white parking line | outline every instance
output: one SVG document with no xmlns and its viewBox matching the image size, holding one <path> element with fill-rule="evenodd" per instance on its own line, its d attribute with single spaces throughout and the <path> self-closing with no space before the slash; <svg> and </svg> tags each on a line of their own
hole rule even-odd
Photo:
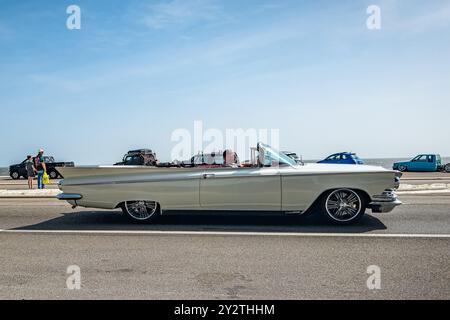
<svg viewBox="0 0 450 320">
<path fill-rule="evenodd" d="M 149 230 L 36 230 L 0 229 L 0 233 L 25 234 L 73 234 L 96 235 L 192 235 L 204 235 L 227 236 L 253 236 L 298 237 L 348 237 L 371 238 L 446 238 L 450 239 L 450 234 L 399 234 L 377 233 L 310 233 L 288 232 L 257 232 L 215 231 L 171 231 Z"/>
</svg>

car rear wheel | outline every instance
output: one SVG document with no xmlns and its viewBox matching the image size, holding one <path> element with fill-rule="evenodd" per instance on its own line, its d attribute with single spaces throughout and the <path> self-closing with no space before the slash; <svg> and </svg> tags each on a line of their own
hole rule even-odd
<svg viewBox="0 0 450 320">
<path fill-rule="evenodd" d="M 51 179 L 56 179 L 58 177 L 58 173 L 54 170 L 51 170 L 49 173 L 50 180 Z"/>
<path fill-rule="evenodd" d="M 367 204 L 364 196 L 357 191 L 345 188 L 328 191 L 323 197 L 321 203 L 321 211 L 330 223 L 342 225 L 351 224 L 359 220 L 364 215 Z"/>
<path fill-rule="evenodd" d="M 404 172 L 406 172 L 407 171 L 407 167 L 403 165 L 400 165 L 399 167 L 399 171 Z"/>
<path fill-rule="evenodd" d="M 448 164 L 446 164 L 444 168 L 444 171 L 448 173 L 450 173 L 450 163 Z"/>
<path fill-rule="evenodd" d="M 19 172 L 15 171 L 12 171 L 10 175 L 12 179 L 16 180 L 20 178 L 20 176 Z"/>
<path fill-rule="evenodd" d="M 123 212 L 128 218 L 134 222 L 147 223 L 155 220 L 160 214 L 160 207 L 158 203 L 154 201 L 149 201 L 140 200 L 136 201 L 127 201 L 123 203 L 121 207 Z"/>
</svg>

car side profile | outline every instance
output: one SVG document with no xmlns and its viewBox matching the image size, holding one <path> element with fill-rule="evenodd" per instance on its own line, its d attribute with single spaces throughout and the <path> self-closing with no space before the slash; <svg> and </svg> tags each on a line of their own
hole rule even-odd
<svg viewBox="0 0 450 320">
<path fill-rule="evenodd" d="M 277 151 L 265 144 L 259 143 L 256 148 L 251 148 L 252 157 L 250 165 L 237 167 L 180 167 L 174 168 L 166 167 L 120 166 L 63 168 L 62 173 L 66 178 L 59 183 L 59 188 L 64 192 L 57 197 L 68 202 L 74 207 L 78 206 L 107 209 L 121 208 L 124 214 L 135 222 L 150 222 L 167 211 L 184 210 L 257 211 L 261 213 L 277 212 L 289 214 L 303 214 L 319 212 L 331 222 L 338 224 L 349 224 L 358 221 L 369 207 L 374 212 L 389 212 L 401 204 L 394 191 L 399 185 L 400 172 L 373 166 L 356 166 L 309 163 L 299 164 L 286 155 Z"/>
<path fill-rule="evenodd" d="M 403 172 L 407 171 L 424 172 L 430 172 L 443 171 L 450 172 L 450 164 L 442 165 L 441 155 L 437 154 L 420 154 L 408 161 L 395 162 L 393 165 L 393 170 L 398 170 Z"/>
<path fill-rule="evenodd" d="M 329 156 L 323 160 L 319 161 L 318 162 L 318 163 L 339 164 L 364 164 L 364 163 L 355 153 L 347 152 L 343 152 L 339 153 L 336 153 Z"/>
</svg>

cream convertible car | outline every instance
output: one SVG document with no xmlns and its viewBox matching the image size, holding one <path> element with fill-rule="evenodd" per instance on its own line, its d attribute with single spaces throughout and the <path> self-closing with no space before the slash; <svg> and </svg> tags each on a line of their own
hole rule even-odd
<svg viewBox="0 0 450 320">
<path fill-rule="evenodd" d="M 66 200 L 75 207 L 78 206 L 107 209 L 121 208 L 128 217 L 137 222 L 149 222 L 169 210 L 228 210 L 270 212 L 276 211 L 288 214 L 304 214 L 310 212 L 320 212 L 330 221 L 337 224 L 347 224 L 355 222 L 364 215 L 366 208 L 370 208 L 374 212 L 388 212 L 401 203 L 393 191 L 398 187 L 401 173 L 374 166 L 358 165 L 298 164 L 292 159 L 266 145 L 260 143 L 256 148 L 252 148 L 252 159 L 245 167 L 216 167 L 210 168 L 188 167 L 122 167 L 114 166 L 61 168 L 61 174 L 66 178 L 60 182 L 59 187 L 63 192 L 57 197 L 61 200 Z"/>
</svg>

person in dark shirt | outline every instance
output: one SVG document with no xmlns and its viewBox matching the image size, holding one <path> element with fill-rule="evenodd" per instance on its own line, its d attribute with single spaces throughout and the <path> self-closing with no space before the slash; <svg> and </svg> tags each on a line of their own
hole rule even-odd
<svg viewBox="0 0 450 320">
<path fill-rule="evenodd" d="M 45 185 L 43 183 L 43 176 L 46 171 L 46 166 L 44 160 L 43 153 L 44 155 L 44 150 L 42 149 L 40 149 L 38 154 L 34 159 L 35 167 L 37 172 L 38 188 L 39 189 L 44 189 L 45 187 Z"/>
</svg>

